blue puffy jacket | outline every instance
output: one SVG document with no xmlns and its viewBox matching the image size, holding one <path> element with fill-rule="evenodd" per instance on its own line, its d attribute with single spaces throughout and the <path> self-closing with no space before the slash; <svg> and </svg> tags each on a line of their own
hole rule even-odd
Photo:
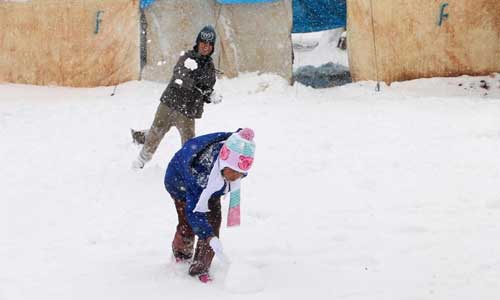
<svg viewBox="0 0 500 300">
<path fill-rule="evenodd" d="M 182 201 L 186 201 L 185 211 L 188 221 L 194 233 L 202 239 L 205 239 L 213 235 L 213 230 L 208 221 L 205 213 L 197 212 L 193 212 L 194 209 L 204 188 L 206 187 L 211 170 L 218 157 L 219 153 L 224 141 L 228 139 L 232 132 L 219 132 L 196 137 L 187 141 L 184 145 L 174 156 L 168 165 L 166 172 L 164 181 L 165 187 L 173 199 Z M 210 197 L 219 197 L 223 195 L 226 185 L 221 189 Z"/>
</svg>

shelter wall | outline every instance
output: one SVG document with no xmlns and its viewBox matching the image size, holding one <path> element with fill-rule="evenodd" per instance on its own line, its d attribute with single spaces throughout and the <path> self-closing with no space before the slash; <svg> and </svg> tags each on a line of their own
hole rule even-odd
<svg viewBox="0 0 500 300">
<path fill-rule="evenodd" d="M 147 30 L 147 63 L 143 71 L 143 78 L 149 80 L 163 82 L 170 80 L 174 66 L 182 52 L 193 48 L 198 33 L 202 27 L 208 24 L 214 26 L 216 21 L 215 12 L 215 1 L 211 0 L 192 0 L 188 1 L 182 0 L 164 0 L 160 1 L 156 1 L 144 11 L 145 13 L 148 25 Z M 213 56 L 216 66 L 218 65 L 218 55 L 220 47 L 220 38 L 218 37 Z"/>
<path fill-rule="evenodd" d="M 221 67 L 228 77 L 233 77 L 242 72 L 252 72 L 275 73 L 290 81 L 292 76 L 292 51 L 291 34 L 293 19 L 291 1 L 279 1 L 272 3 L 237 5 L 223 5 L 218 20 L 218 31 L 222 41 L 220 61 Z"/>
<path fill-rule="evenodd" d="M 500 71 L 500 0 L 479 0 L 475 1 L 461 0 L 416 0 L 412 1 L 396 0 L 348 0 L 348 49 L 351 74 L 354 80 L 381 80 L 387 83 L 424 77 L 455 76 L 464 74 L 475 75 L 483 75 Z"/>
<path fill-rule="evenodd" d="M 140 78 L 139 47 L 139 0 L 93 0 L 77 1 L 33 0 L 20 2 L 0 2 L 0 78 L 0 82 L 9 82 L 42 85 L 59 85 L 79 87 L 104 86 Z"/>
<path fill-rule="evenodd" d="M 243 72 L 264 72 L 275 73 L 291 81 L 292 73 L 292 45 L 291 40 L 292 18 L 292 11 L 291 0 L 284 0 L 271 3 L 228 5 L 217 4 L 215 0 L 164 0 L 156 2 L 145 10 L 148 23 L 147 65 L 143 71 L 143 78 L 150 80 L 165 82 L 169 80 L 174 66 L 181 52 L 193 48 L 198 31 L 205 25 L 209 24 L 215 27 L 218 36 L 213 57 L 216 68 L 224 72 L 224 76 L 234 77 Z"/>
</svg>

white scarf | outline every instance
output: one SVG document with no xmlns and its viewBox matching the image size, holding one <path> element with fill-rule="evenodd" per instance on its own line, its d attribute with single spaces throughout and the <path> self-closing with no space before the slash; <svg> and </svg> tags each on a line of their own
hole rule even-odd
<svg viewBox="0 0 500 300">
<path fill-rule="evenodd" d="M 210 173 L 207 185 L 200 195 L 198 202 L 193 212 L 200 212 L 204 213 L 209 211 L 208 204 L 209 200 L 214 193 L 222 189 L 226 181 L 222 175 L 220 163 L 218 157 L 217 160 L 213 167 Z M 223 194 L 230 192 L 229 187 L 234 191 L 240 188 L 240 179 L 233 182 L 228 182 L 227 186 Z"/>
</svg>

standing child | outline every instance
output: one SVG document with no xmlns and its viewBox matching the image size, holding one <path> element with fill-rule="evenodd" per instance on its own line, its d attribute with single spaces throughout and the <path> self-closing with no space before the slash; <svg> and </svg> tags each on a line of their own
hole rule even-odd
<svg viewBox="0 0 500 300">
<path fill-rule="evenodd" d="M 198 34 L 193 49 L 183 53 L 174 67 L 173 73 L 169 83 L 162 95 L 151 128 L 144 131 L 132 131 L 132 136 L 135 142 L 143 145 L 138 157 L 131 166 L 135 169 L 142 169 L 146 163 L 150 161 L 165 134 L 175 125 L 181 136 L 182 144 L 195 136 L 195 119 L 201 118 L 204 110 L 204 103 L 217 103 L 221 102 L 221 97 L 214 94 L 213 88 L 216 81 L 216 70 L 211 56 L 214 51 L 216 36 L 215 29 L 211 26 L 205 26 Z"/>
<path fill-rule="evenodd" d="M 228 226 L 239 225 L 239 190 L 241 178 L 245 177 L 253 163 L 255 150 L 254 133 L 251 129 L 245 128 L 234 133 L 228 132 L 213 133 L 197 137 L 190 140 L 175 154 L 168 166 L 164 181 L 166 189 L 174 201 L 178 216 L 178 226 L 172 244 L 173 254 L 177 262 L 193 259 L 189 269 L 190 276 L 196 276 L 203 282 L 210 282 L 209 269 L 214 255 L 224 258 L 222 246 L 218 237 L 221 224 L 221 197 L 231 191 L 231 202 L 229 206 Z M 195 235 L 199 237 L 194 251 Z"/>
</svg>

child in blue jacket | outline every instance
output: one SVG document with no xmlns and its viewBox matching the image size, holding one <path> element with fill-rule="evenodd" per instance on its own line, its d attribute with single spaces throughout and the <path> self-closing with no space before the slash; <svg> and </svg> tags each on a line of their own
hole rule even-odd
<svg viewBox="0 0 500 300">
<path fill-rule="evenodd" d="M 190 276 L 197 276 L 203 282 L 211 281 L 208 273 L 214 254 L 224 258 L 222 246 L 218 238 L 221 222 L 221 197 L 231 191 L 231 201 L 228 225 L 239 225 L 239 210 L 232 210 L 239 202 L 239 188 L 241 178 L 245 177 L 253 163 L 255 150 L 254 135 L 252 129 L 246 128 L 233 133 L 227 132 L 213 133 L 197 137 L 187 141 L 181 149 L 174 155 L 167 168 L 164 182 L 166 189 L 174 200 L 178 216 L 178 225 L 172 244 L 173 254 L 177 262 L 189 260 L 193 257 L 193 252 L 195 235 L 199 237 L 189 271 Z M 236 201 L 232 200 L 235 195 Z"/>
</svg>

